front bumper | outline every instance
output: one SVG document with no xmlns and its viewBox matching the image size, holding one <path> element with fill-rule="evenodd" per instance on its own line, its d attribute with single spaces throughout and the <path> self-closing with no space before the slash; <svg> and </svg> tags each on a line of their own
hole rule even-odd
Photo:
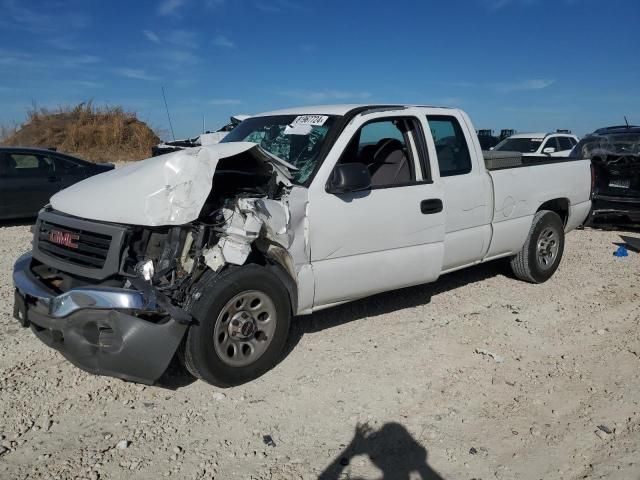
<svg viewBox="0 0 640 480">
<path fill-rule="evenodd" d="M 32 258 L 30 253 L 19 258 L 14 265 L 13 278 L 15 289 L 14 317 L 25 327 L 30 327 L 37 337 L 47 345 L 59 351 L 71 362 L 78 367 L 93 374 L 106 375 L 152 385 L 164 372 L 175 354 L 188 326 L 169 317 L 157 323 L 140 318 L 137 314 L 149 314 L 159 319 L 161 313 L 153 300 L 147 299 L 142 292 L 132 289 L 101 287 L 73 289 L 60 295 L 54 293 L 32 273 L 30 267 Z"/>
</svg>

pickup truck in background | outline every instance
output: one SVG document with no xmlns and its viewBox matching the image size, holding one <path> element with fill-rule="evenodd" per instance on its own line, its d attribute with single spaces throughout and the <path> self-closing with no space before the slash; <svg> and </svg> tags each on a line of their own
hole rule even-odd
<svg viewBox="0 0 640 480">
<path fill-rule="evenodd" d="M 288 109 L 255 116 L 243 121 L 218 144 L 188 149 L 152 158 L 87 180 L 55 195 L 40 213 L 34 231 L 33 251 L 17 259 L 12 276 L 16 287 L 15 318 L 85 371 L 153 384 L 176 355 L 192 375 L 217 386 L 234 386 L 258 377 L 276 364 L 285 344 L 292 316 L 303 315 L 381 292 L 436 281 L 441 274 L 508 256 L 515 276 L 527 282 L 542 283 L 554 274 L 562 257 L 566 233 L 583 223 L 590 209 L 590 162 L 586 160 L 551 159 L 545 162 L 497 153 L 485 159 L 472 123 L 462 110 L 419 106 L 342 105 Z"/>
<path fill-rule="evenodd" d="M 562 133 L 523 133 L 513 135 L 503 140 L 494 147 L 493 150 L 500 151 L 512 151 L 521 153 L 528 156 L 549 157 L 568 157 L 572 150 L 578 142 L 578 138 L 574 135 Z"/>
<path fill-rule="evenodd" d="M 592 211 L 589 219 L 593 224 L 604 223 L 640 223 L 640 127 L 626 125 L 601 128 L 583 138 L 570 154 L 570 158 L 590 158 L 592 162 L 593 176 Z"/>
</svg>

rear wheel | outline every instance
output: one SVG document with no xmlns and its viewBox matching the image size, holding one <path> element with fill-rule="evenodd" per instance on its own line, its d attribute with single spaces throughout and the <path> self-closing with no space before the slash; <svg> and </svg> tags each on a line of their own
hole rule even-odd
<svg viewBox="0 0 640 480">
<path fill-rule="evenodd" d="M 542 283 L 549 279 L 556 271 L 562 258 L 564 247 L 564 229 L 562 221 L 555 212 L 544 210 L 535 214 L 529 234 L 521 251 L 511 259 L 511 268 L 516 277 L 522 280 L 533 283 Z"/>
<path fill-rule="evenodd" d="M 275 275 L 259 265 L 248 265 L 229 270 L 218 275 L 206 274 L 198 287 L 199 299 L 189 308 L 197 323 L 191 326 L 185 340 L 184 351 L 184 362 L 187 369 L 195 376 L 213 385 L 225 387 L 241 384 L 256 378 L 274 366 L 278 361 L 287 339 L 291 314 L 288 292 Z"/>
</svg>

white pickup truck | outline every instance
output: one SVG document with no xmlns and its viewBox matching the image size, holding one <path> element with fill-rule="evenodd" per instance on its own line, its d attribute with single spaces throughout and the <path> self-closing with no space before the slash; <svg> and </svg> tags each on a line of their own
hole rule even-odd
<svg viewBox="0 0 640 480">
<path fill-rule="evenodd" d="M 153 384 L 176 356 L 194 376 L 218 386 L 233 386 L 257 377 L 275 365 L 285 344 L 292 316 L 301 315 L 385 291 L 436 281 L 441 274 L 508 256 L 515 276 L 530 283 L 544 282 L 553 275 L 562 257 L 565 233 L 582 224 L 590 209 L 590 164 L 588 160 L 507 158 L 496 156 L 485 159 L 470 119 L 462 110 L 421 106 L 344 105 L 289 109 L 257 115 L 241 123 L 220 144 L 188 149 L 160 156 L 85 180 L 55 195 L 39 215 L 34 231 L 33 251 L 16 260 L 13 276 L 16 289 L 15 318 L 85 371 Z"/>
</svg>

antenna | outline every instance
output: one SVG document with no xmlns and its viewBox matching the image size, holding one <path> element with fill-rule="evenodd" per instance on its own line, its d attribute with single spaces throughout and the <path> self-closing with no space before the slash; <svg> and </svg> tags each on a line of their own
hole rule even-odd
<svg viewBox="0 0 640 480">
<path fill-rule="evenodd" d="M 202 118 L 202 132 L 204 135 L 205 131 L 205 115 L 203 115 Z"/>
<path fill-rule="evenodd" d="M 167 103 L 166 98 L 164 87 L 163 85 L 162 88 L 162 93 L 166 110 L 170 128 L 173 139 L 175 142 L 175 137 L 170 115 Z"/>
<path fill-rule="evenodd" d="M 624 117 L 627 129 L 628 127 L 629 129 L 629 123 L 628 123 L 626 115 Z"/>
</svg>

